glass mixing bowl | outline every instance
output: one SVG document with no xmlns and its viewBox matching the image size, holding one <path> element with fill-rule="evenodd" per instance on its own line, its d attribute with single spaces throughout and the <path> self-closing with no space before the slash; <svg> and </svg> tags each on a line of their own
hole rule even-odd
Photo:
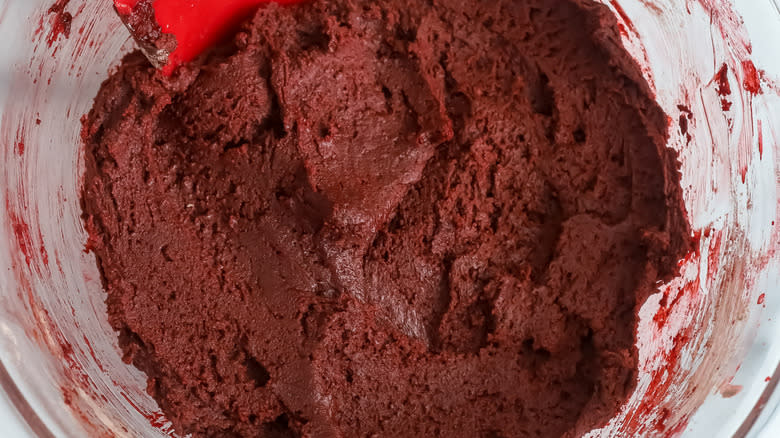
<svg viewBox="0 0 780 438">
<path fill-rule="evenodd" d="M 775 81 L 780 79 L 780 10 L 774 0 L 662 0 L 602 0 L 618 15 L 624 44 L 636 58 L 670 121 L 670 145 L 680 153 L 686 204 L 694 232 L 695 251 L 680 262 L 681 276 L 658 290 L 641 309 L 638 330 L 640 373 L 635 393 L 610 423 L 590 436 L 757 436 L 767 428 L 780 401 L 779 381 L 780 335 L 780 207 L 778 200 L 780 173 L 780 99 Z M 112 11 L 109 0 L 0 0 L 0 206 L 0 314 L 0 386 L 34 434 L 41 437 L 124 436 L 169 436 L 174 432 L 152 398 L 145 393 L 146 376 L 122 362 L 117 337 L 108 324 L 100 278 L 93 256 L 84 251 L 87 237 L 80 219 L 79 192 L 82 161 L 79 135 L 80 123 L 108 70 L 134 45 Z"/>
</svg>

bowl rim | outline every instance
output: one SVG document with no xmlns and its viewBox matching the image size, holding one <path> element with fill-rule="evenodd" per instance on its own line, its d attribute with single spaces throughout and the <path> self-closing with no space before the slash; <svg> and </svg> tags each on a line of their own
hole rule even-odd
<svg viewBox="0 0 780 438">
<path fill-rule="evenodd" d="M 17 416 L 29 429 L 35 437 L 42 438 L 56 438 L 56 436 L 46 425 L 38 413 L 28 401 L 25 397 L 21 390 L 11 376 L 1 358 L 0 361 L 0 388 L 8 398 L 11 406 L 16 410 L 10 414 Z"/>
</svg>

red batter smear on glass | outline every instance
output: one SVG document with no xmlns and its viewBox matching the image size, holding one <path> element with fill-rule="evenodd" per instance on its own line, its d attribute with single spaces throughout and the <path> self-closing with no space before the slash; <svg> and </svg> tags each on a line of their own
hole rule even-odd
<svg viewBox="0 0 780 438">
<path fill-rule="evenodd" d="M 48 14 L 53 15 L 51 23 L 51 29 L 46 39 L 48 46 L 51 47 L 54 42 L 62 35 L 66 38 L 70 37 L 71 28 L 73 17 L 71 13 L 66 11 L 65 10 L 71 0 L 59 0 L 48 9 Z"/>
</svg>

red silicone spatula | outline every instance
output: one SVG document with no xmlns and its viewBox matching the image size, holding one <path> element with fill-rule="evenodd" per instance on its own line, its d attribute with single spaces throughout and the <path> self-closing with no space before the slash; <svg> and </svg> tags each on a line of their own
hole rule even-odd
<svg viewBox="0 0 780 438">
<path fill-rule="evenodd" d="M 162 69 L 164 74 L 169 75 L 180 65 L 190 61 L 226 36 L 239 23 L 246 18 L 261 4 L 272 1 L 283 4 L 295 3 L 301 0 L 114 0 L 115 9 L 155 66 Z"/>
</svg>

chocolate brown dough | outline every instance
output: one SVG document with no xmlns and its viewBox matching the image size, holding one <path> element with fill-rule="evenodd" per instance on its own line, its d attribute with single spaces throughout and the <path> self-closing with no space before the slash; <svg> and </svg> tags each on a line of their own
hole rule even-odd
<svg viewBox="0 0 780 438">
<path fill-rule="evenodd" d="M 325 0 L 289 7 L 266 5 L 228 42 L 168 79 L 158 74 L 139 53 L 129 54 L 102 87 L 84 123 L 86 170 L 82 197 L 84 217 L 107 293 L 109 320 L 118 333 L 125 357 L 148 375 L 148 390 L 180 433 L 203 437 L 554 437 L 575 435 L 606 423 L 633 390 L 637 373 L 635 334 L 638 308 L 661 280 L 670 280 L 689 243 L 675 154 L 665 146 L 667 121 L 633 61 L 620 45 L 615 19 L 605 7 L 588 0 Z"/>
</svg>

